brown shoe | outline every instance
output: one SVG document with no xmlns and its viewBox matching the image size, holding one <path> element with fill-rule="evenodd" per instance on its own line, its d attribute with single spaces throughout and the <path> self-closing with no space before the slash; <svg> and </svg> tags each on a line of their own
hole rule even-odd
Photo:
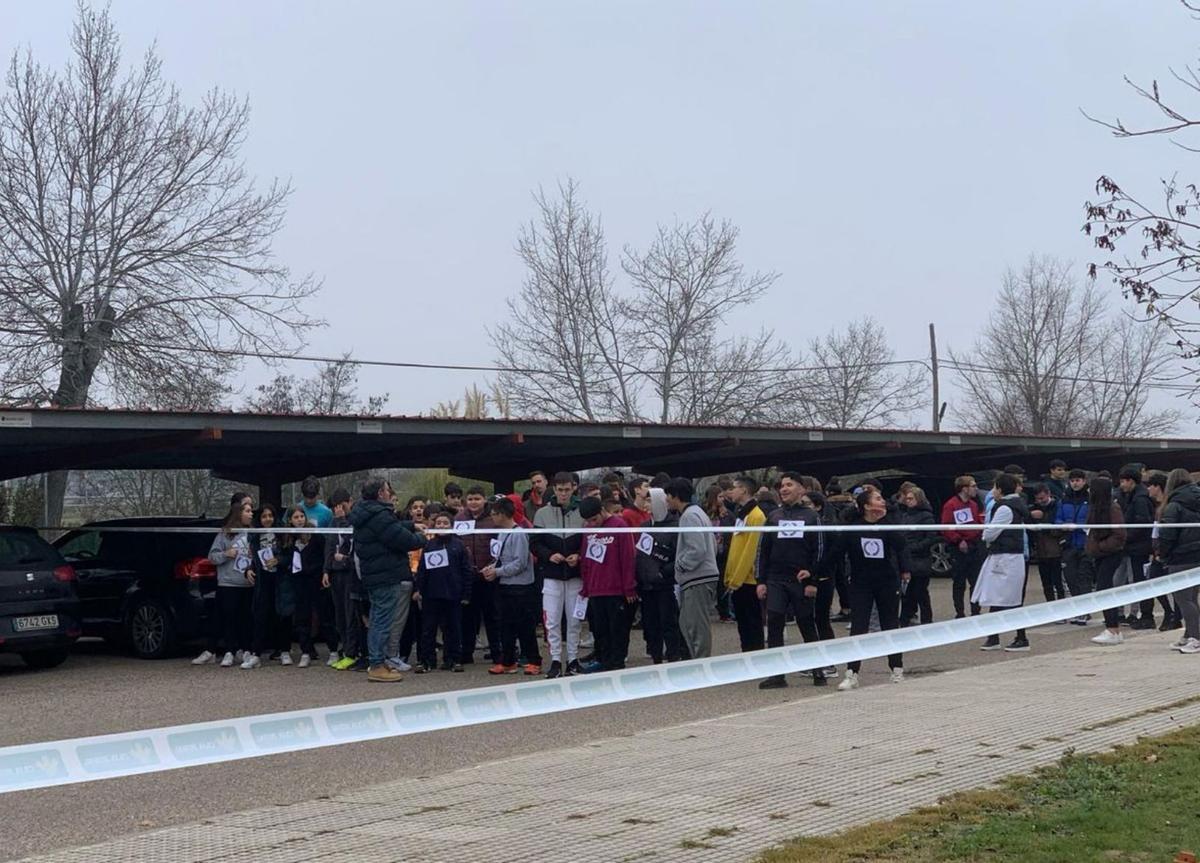
<svg viewBox="0 0 1200 863">
<path fill-rule="evenodd" d="M 403 679 L 403 675 L 385 664 L 373 666 L 368 669 L 367 678 L 368 682 L 398 682 Z"/>
</svg>

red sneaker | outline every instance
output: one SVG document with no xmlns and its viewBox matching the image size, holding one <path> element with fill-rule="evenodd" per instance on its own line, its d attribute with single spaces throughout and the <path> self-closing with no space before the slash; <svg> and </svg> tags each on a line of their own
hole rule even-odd
<svg viewBox="0 0 1200 863">
<path fill-rule="evenodd" d="M 518 672 L 518 667 L 516 664 L 508 665 L 498 663 L 488 668 L 488 673 L 493 675 L 508 674 L 514 674 Z"/>
<path fill-rule="evenodd" d="M 524 665 L 524 674 L 530 676 L 537 676 L 542 674 L 542 666 L 539 664 L 531 664 Z"/>
</svg>

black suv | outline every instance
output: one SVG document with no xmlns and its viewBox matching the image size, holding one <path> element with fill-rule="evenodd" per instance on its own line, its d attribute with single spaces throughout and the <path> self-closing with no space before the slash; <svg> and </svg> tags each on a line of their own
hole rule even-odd
<svg viewBox="0 0 1200 863">
<path fill-rule="evenodd" d="M 3 526 L 0 530 L 0 652 L 18 653 L 27 665 L 36 668 L 51 668 L 62 664 L 67 658 L 70 646 L 80 635 L 80 606 L 74 589 L 75 573 L 55 548 L 30 528 Z"/>
<path fill-rule="evenodd" d="M 54 544 L 76 571 L 78 596 L 82 605 L 83 635 L 103 637 L 129 647 L 140 658 L 160 658 L 172 655 L 181 644 L 205 636 L 215 596 L 216 572 L 207 555 L 220 523 L 216 519 L 185 517 L 157 517 L 109 520 L 90 523 L 61 536 Z M 171 532 L 162 528 L 209 528 L 203 533 Z M 124 530 L 99 530 L 95 528 L 120 528 Z"/>
</svg>

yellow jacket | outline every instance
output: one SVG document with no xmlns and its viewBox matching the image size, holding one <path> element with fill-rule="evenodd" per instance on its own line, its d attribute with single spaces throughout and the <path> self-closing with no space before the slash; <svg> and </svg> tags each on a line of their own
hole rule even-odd
<svg viewBox="0 0 1200 863">
<path fill-rule="evenodd" d="M 757 584 L 754 575 L 760 536 L 759 532 L 732 533 L 729 545 L 729 551 L 725 567 L 724 580 L 726 587 L 732 590 L 747 584 Z M 765 524 L 766 517 L 761 508 L 755 505 L 744 520 L 745 526 L 755 527 Z"/>
</svg>

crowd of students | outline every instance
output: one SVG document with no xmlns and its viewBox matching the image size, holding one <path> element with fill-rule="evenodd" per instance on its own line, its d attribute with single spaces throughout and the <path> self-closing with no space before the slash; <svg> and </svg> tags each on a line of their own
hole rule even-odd
<svg viewBox="0 0 1200 863">
<path fill-rule="evenodd" d="M 832 622 L 848 622 L 851 635 L 933 621 L 929 584 L 938 543 L 948 551 L 956 617 L 1023 605 L 1030 563 L 1035 563 L 1047 601 L 1200 565 L 1200 529 L 1170 525 L 1200 521 L 1200 488 L 1182 468 L 1167 475 L 1127 465 L 1114 480 L 1054 463 L 1045 479 L 1027 488 L 1022 468 L 1010 464 L 983 491 L 972 476 L 960 476 L 937 521 L 924 490 L 907 482 L 888 500 L 878 479 L 863 479 L 852 490 L 787 471 L 769 488 L 750 476 L 718 477 L 699 504 L 691 480 L 665 475 L 627 480 L 614 472 L 599 483 L 582 483 L 575 474 L 533 472 L 528 493 L 490 496 L 479 486 L 446 485 L 441 502 L 414 497 L 400 508 L 386 479 L 368 480 L 356 497 L 339 488 L 323 503 L 315 477 L 301 484 L 303 500 L 283 514 L 267 503 L 257 513 L 250 495 L 234 494 L 228 515 L 210 550 L 218 578 L 212 644 L 192 662 L 253 670 L 272 660 L 291 666 L 294 643 L 303 669 L 317 660 L 316 641 L 328 645 L 327 666 L 365 671 L 368 682 L 396 682 L 407 672 L 462 671 L 481 647 L 492 674 L 556 677 L 624 668 L 629 658 L 631 629 L 639 615 L 646 654 L 654 664 L 711 655 L 713 614 L 736 621 L 741 651 L 781 646 L 790 620 L 805 643 L 834 638 Z M 1186 629 L 1174 647 L 1183 653 L 1200 653 L 1200 610 L 1194 589 L 1159 598 L 1163 630 Z M 1121 644 L 1121 627 L 1155 628 L 1154 601 L 1132 610 L 1106 609 L 1097 644 Z M 1028 636 L 1020 630 L 1007 646 L 993 635 L 982 650 L 1028 651 Z M 1012 526 L 1038 523 L 1118 526 L 1025 532 Z M 849 663 L 838 689 L 857 688 L 860 663 Z M 839 672 L 830 666 L 804 672 L 819 687 Z M 902 654 L 887 657 L 893 683 L 904 679 Z M 940 531 L 880 530 L 895 525 L 943 525 Z M 759 682 L 763 690 L 789 685 L 782 674 Z M 347 534 L 303 533 L 328 526 L 350 528 Z M 813 532 L 817 525 L 849 525 L 853 531 Z M 640 533 L 615 530 L 648 526 L 678 530 Z M 277 524 L 300 532 L 275 534 Z M 767 525 L 771 531 L 738 531 Z"/>
</svg>

